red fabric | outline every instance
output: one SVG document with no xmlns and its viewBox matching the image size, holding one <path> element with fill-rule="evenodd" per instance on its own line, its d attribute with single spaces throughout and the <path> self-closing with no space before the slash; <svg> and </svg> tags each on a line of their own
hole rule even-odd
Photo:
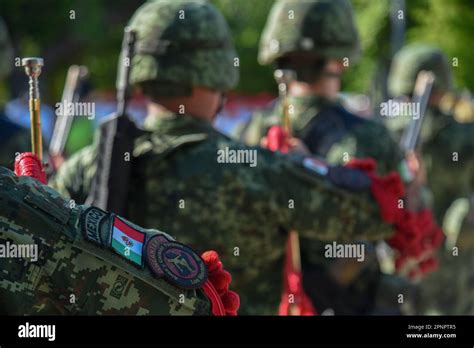
<svg viewBox="0 0 474 348">
<path fill-rule="evenodd" d="M 305 292 L 302 283 L 303 274 L 302 273 L 294 269 L 293 265 L 291 252 L 292 248 L 290 239 L 288 239 L 286 248 L 285 263 L 283 275 L 283 291 L 281 301 L 279 308 L 279 314 L 283 316 L 294 315 L 316 315 L 317 313 L 311 301 Z M 282 153 L 288 153 L 290 149 L 288 132 L 280 126 L 273 126 L 268 130 L 267 137 L 267 148 L 272 151 L 279 151 Z M 289 302 L 291 294 L 294 302 L 290 303 Z"/>
<path fill-rule="evenodd" d="M 379 204 L 383 220 L 389 223 L 394 223 L 400 220 L 402 211 L 398 206 L 399 204 L 399 200 L 404 194 L 404 187 L 401 179 L 398 173 L 392 172 L 385 176 L 379 176 L 375 174 L 376 166 L 376 161 L 370 158 L 365 159 L 354 159 L 347 163 L 347 167 L 359 169 L 365 172 L 372 180 L 371 189 L 372 194 Z"/>
<path fill-rule="evenodd" d="M 401 179 L 397 173 L 391 173 L 386 176 L 382 177 L 375 174 L 376 164 L 373 159 L 356 159 L 348 163 L 349 167 L 361 169 L 369 175 L 372 181 L 371 192 L 379 204 L 383 220 L 395 225 L 395 233 L 388 241 L 389 245 L 397 251 L 397 255 L 395 261 L 396 270 L 407 274 L 411 277 L 419 277 L 436 269 L 437 265 L 437 260 L 432 254 L 442 243 L 444 236 L 442 231 L 435 223 L 432 213 L 428 210 L 423 210 L 419 212 L 412 212 L 398 207 L 398 201 L 404 194 L 404 188 Z"/>
<path fill-rule="evenodd" d="M 284 273 L 284 287 L 279 308 L 279 315 L 284 316 L 294 315 L 309 316 L 317 315 L 317 312 L 314 307 L 311 300 L 305 292 L 302 283 L 303 280 L 302 273 L 295 270 L 292 261 L 292 248 L 290 244 L 290 239 L 287 240 Z M 290 295 L 292 295 L 293 302 L 290 304 Z"/>
<path fill-rule="evenodd" d="M 279 151 L 283 153 L 289 153 L 289 136 L 287 131 L 280 126 L 273 126 L 268 130 L 267 137 L 267 148 L 272 151 Z"/>
<path fill-rule="evenodd" d="M 240 306 L 240 299 L 237 293 L 229 290 L 229 286 L 232 280 L 230 273 L 223 269 L 223 265 L 217 252 L 212 250 L 204 253 L 201 256 L 208 268 L 208 281 L 212 286 L 216 293 L 212 294 L 212 290 L 204 289 L 210 299 L 213 306 L 213 315 L 224 315 L 233 316 L 237 315 L 238 310 Z M 218 310 L 221 305 L 224 311 Z"/>
<path fill-rule="evenodd" d="M 30 152 L 25 152 L 17 156 L 15 160 L 14 171 L 17 176 L 28 176 L 33 178 L 39 181 L 44 184 L 47 184 L 46 174 L 42 164 L 36 155 Z"/>
</svg>

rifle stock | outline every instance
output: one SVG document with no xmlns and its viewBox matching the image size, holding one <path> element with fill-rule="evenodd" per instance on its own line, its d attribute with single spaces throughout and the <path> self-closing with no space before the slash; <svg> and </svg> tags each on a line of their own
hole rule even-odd
<svg viewBox="0 0 474 348">
<path fill-rule="evenodd" d="M 125 27 L 119 74 L 117 85 L 117 112 L 103 121 L 99 127 L 100 136 L 97 151 L 97 172 L 92 183 L 91 192 L 88 198 L 87 203 L 121 215 L 126 215 L 126 204 L 132 164 L 132 156 L 134 141 L 141 133 L 133 121 L 127 116 L 126 111 L 129 95 L 129 88 L 128 83 L 132 58 L 134 53 L 135 37 L 135 32 Z"/>
</svg>

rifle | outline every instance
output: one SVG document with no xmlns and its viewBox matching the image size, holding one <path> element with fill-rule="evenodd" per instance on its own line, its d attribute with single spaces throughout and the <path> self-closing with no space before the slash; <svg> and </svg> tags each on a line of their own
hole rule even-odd
<svg viewBox="0 0 474 348">
<path fill-rule="evenodd" d="M 78 102 L 80 98 L 80 92 L 88 76 L 88 71 L 85 66 L 71 65 L 68 70 L 65 84 L 61 100 L 64 104 Z M 63 155 L 65 145 L 74 119 L 68 113 L 68 108 L 66 108 L 63 115 L 58 115 L 57 118 L 54 129 L 53 134 L 49 148 L 49 154 L 53 157 L 59 157 Z"/>
<path fill-rule="evenodd" d="M 417 76 L 412 97 L 412 106 L 416 103 L 420 105 L 418 118 L 412 117 L 409 124 L 404 130 L 400 140 L 400 146 L 405 155 L 405 160 L 400 163 L 399 170 L 405 182 L 412 183 L 416 176 L 416 169 L 410 168 L 410 164 L 420 168 L 419 160 L 416 156 L 416 151 L 419 146 L 419 141 L 422 125 L 433 85 L 435 77 L 432 71 L 420 71 Z M 418 210 L 424 206 L 422 198 L 421 188 L 417 185 L 409 185 L 407 195 L 407 207 L 410 210 Z"/>
<path fill-rule="evenodd" d="M 127 153 L 130 157 L 133 151 L 134 141 L 141 133 L 133 121 L 127 116 L 126 111 L 129 94 L 129 83 L 130 68 L 135 46 L 136 33 L 127 27 L 124 31 L 119 75 L 117 81 L 117 111 L 102 122 L 99 127 L 100 134 L 97 152 L 97 172 L 93 180 L 90 194 L 87 199 L 86 203 L 120 215 L 125 215 L 126 203 L 131 172 L 132 162 L 124 160 Z"/>
<path fill-rule="evenodd" d="M 420 105 L 420 113 L 418 118 L 412 117 L 409 124 L 405 129 L 400 140 L 400 146 L 405 153 L 413 151 L 417 148 L 421 128 L 433 85 L 435 78 L 433 72 L 427 71 L 420 71 L 417 76 L 411 103 L 416 103 Z"/>
</svg>

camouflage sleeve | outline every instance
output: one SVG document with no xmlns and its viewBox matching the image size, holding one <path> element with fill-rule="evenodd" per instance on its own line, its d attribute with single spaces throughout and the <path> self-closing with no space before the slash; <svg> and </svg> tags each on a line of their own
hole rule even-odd
<svg viewBox="0 0 474 348">
<path fill-rule="evenodd" d="M 334 144 L 329 151 L 327 155 L 327 160 L 333 164 L 340 164 L 346 162 L 354 157 L 359 158 L 371 157 L 377 161 L 377 171 L 382 174 L 385 174 L 392 171 L 398 171 L 399 165 L 403 159 L 403 155 L 398 145 L 387 128 L 381 124 L 372 121 L 368 121 L 362 123 L 354 128 L 350 134 L 341 141 Z"/>
<path fill-rule="evenodd" d="M 276 161 L 272 164 L 264 160 L 262 166 L 263 177 L 267 178 L 267 188 L 277 188 L 274 199 L 278 202 L 280 209 L 277 215 L 282 219 L 282 225 L 289 230 L 296 229 L 304 237 L 315 239 L 332 240 L 336 239 L 350 241 L 361 239 L 368 240 L 379 240 L 390 236 L 393 232 L 392 227 L 382 221 L 378 205 L 370 193 L 370 180 L 360 172 L 343 174 L 346 169 L 340 168 L 333 177 L 329 175 L 323 164 L 306 159 L 300 159 Z M 354 175 L 362 177 L 351 177 L 349 181 L 356 180 L 352 184 L 357 185 L 357 181 L 367 180 L 367 185 L 363 190 L 341 187 L 337 181 L 346 175 Z"/>
<path fill-rule="evenodd" d="M 137 220 L 144 210 L 146 225 L 158 218 L 166 226 L 172 226 L 184 230 L 192 229 L 197 234 L 209 234 L 205 231 L 212 225 L 216 231 L 223 230 L 222 234 L 217 232 L 213 234 L 214 242 L 226 246 L 236 243 L 230 231 L 238 231 L 242 234 L 253 233 L 257 244 L 269 238 L 274 238 L 279 226 L 288 230 L 297 229 L 301 235 L 312 239 L 327 240 L 342 239 L 354 241 L 358 239 L 375 240 L 391 236 L 392 227 L 381 220 L 379 209 L 367 186 L 359 193 L 338 187 L 329 179 L 324 167 L 311 166 L 311 162 L 307 164 L 312 170 L 306 168 L 302 159 L 292 158 L 260 148 L 251 148 L 224 138 L 217 137 L 196 145 L 184 147 L 169 158 L 151 158 L 147 166 L 145 191 L 139 191 L 130 200 L 144 202 L 137 205 Z M 232 157 L 225 157 L 227 152 L 231 156 L 255 156 L 255 160 L 248 163 L 232 163 Z M 185 207 L 177 210 L 174 202 L 181 200 Z M 268 241 L 265 249 L 277 241 Z M 192 236 L 187 242 L 196 242 Z M 137 186 L 144 185 L 137 182 Z"/>
<path fill-rule="evenodd" d="M 210 304 L 200 288 L 185 289 L 156 276 L 141 258 L 140 240 L 143 245 L 154 238 L 171 242 L 172 238 L 163 232 L 143 229 L 123 219 L 98 209 L 81 206 L 73 207 L 54 190 L 28 177 L 17 177 L 10 171 L 0 166 L 0 254 L 0 269 L 0 313 L 11 315 L 40 314 L 127 315 L 206 315 L 210 313 Z M 115 233 L 116 228 L 129 237 L 130 251 L 127 256 L 126 249 L 114 245 L 112 241 L 117 239 Z"/>
<path fill-rule="evenodd" d="M 96 171 L 95 159 L 96 157 L 96 152 L 94 144 L 86 147 L 75 154 L 63 164 L 55 175 L 48 180 L 48 184 L 60 193 L 64 197 L 69 198 L 80 204 L 86 201 L 91 183 Z"/>
</svg>

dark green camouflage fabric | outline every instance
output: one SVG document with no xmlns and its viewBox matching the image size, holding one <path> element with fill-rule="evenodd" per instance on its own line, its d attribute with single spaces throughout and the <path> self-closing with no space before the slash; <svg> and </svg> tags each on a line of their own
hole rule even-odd
<svg viewBox="0 0 474 348">
<path fill-rule="evenodd" d="M 201 290 L 187 290 L 175 287 L 163 279 L 154 278 L 148 268 L 138 268 L 111 250 L 89 242 L 84 236 L 83 215 L 87 207 L 73 205 L 52 189 L 28 177 L 17 177 L 10 171 L 0 166 L 0 269 L 0 315 L 60 315 L 64 314 L 101 315 L 210 315 L 210 304 Z M 6 255 L 4 250 L 13 250 L 12 244 L 16 249 L 37 248 L 37 258 L 32 251 L 19 258 L 10 251 Z M 110 213 L 100 224 L 101 233 L 110 229 L 111 219 Z M 157 234 L 166 235 L 158 230 L 145 230 L 130 223 L 135 229 L 146 233 L 147 238 Z"/>
<path fill-rule="evenodd" d="M 433 89 L 441 92 L 452 90 L 452 74 L 448 59 L 444 53 L 438 48 L 432 46 L 421 44 L 413 44 L 404 47 L 394 56 L 388 78 L 388 86 L 389 92 L 392 96 L 411 95 L 413 91 L 418 73 L 423 70 L 432 71 L 436 77 L 433 87 Z"/>
<path fill-rule="evenodd" d="M 391 235 L 392 228 L 380 221 L 378 206 L 367 192 L 354 193 L 336 187 L 325 177 L 303 167 L 300 158 L 292 158 L 257 147 L 250 148 L 234 141 L 213 129 L 211 125 L 187 115 L 170 114 L 148 117 L 147 125 L 152 132 L 136 141 L 128 202 L 128 218 L 144 226 L 159 226 L 166 230 L 174 231 L 182 241 L 199 250 L 201 246 L 219 250 L 222 259 L 233 276 L 235 289 L 241 296 L 240 314 L 276 314 L 281 292 L 281 274 L 286 234 L 278 231 L 296 228 L 303 238 L 325 240 L 383 239 Z M 95 174 L 94 147 L 89 147 L 72 157 L 59 171 L 52 183 L 60 192 L 80 202 L 89 192 L 91 177 Z M 245 163 L 218 162 L 219 149 L 254 151 L 257 159 L 255 167 Z"/>
<path fill-rule="evenodd" d="M 359 56 L 360 50 L 357 30 L 354 23 L 352 6 L 348 0 L 305 0 L 301 1 L 289 0 L 278 0 L 274 4 L 269 15 L 261 38 L 258 58 L 260 63 L 265 65 L 273 63 L 278 59 L 290 53 L 299 53 L 310 54 L 320 57 L 338 59 L 346 58 L 355 59 Z"/>
<path fill-rule="evenodd" d="M 289 97 L 290 115 L 293 136 L 301 139 L 312 153 L 324 158 L 331 164 L 342 164 L 353 158 L 373 157 L 377 162 L 377 168 L 380 173 L 395 171 L 402 159 L 402 155 L 387 129 L 382 125 L 371 120 L 363 119 L 344 110 L 337 102 L 313 95 L 305 97 Z M 395 296 L 384 295 L 379 287 L 396 283 L 399 290 L 408 285 L 402 278 L 389 279 L 384 284 L 380 281 L 391 277 L 380 272 L 374 246 L 369 243 L 366 244 L 366 256 L 363 262 L 347 260 L 331 260 L 324 256 L 325 244 L 301 236 L 301 254 L 304 277 L 304 288 L 319 311 L 330 310 L 336 314 L 344 315 L 363 314 L 400 314 Z M 250 145 L 258 144 L 271 126 L 281 124 L 283 110 L 280 101 L 276 100 L 270 108 L 256 111 L 247 125 L 235 131 L 233 135 Z M 347 274 L 348 280 L 343 283 L 336 280 L 335 272 Z M 341 235 L 346 234 L 343 226 L 340 231 Z"/>
<path fill-rule="evenodd" d="M 227 91 L 237 84 L 239 75 L 238 66 L 234 61 L 238 57 L 233 45 L 232 37 L 225 19 L 215 7 L 207 1 L 171 0 L 164 1 L 151 1 L 144 4 L 136 11 L 129 24 L 131 28 L 137 32 L 136 53 L 132 62 L 130 84 L 139 84 L 147 95 L 156 96 L 190 95 L 192 86 L 206 87 L 214 90 Z"/>
</svg>

